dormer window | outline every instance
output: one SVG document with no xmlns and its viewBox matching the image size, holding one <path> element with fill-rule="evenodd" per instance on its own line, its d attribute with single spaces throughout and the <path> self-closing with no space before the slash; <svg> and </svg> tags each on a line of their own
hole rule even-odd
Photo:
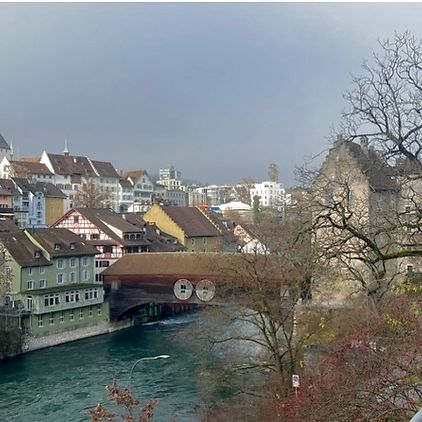
<svg viewBox="0 0 422 422">
<path fill-rule="evenodd" d="M 34 252 L 34 258 L 41 258 L 42 254 L 42 252 L 38 250 Z"/>
<path fill-rule="evenodd" d="M 58 251 L 58 250 L 62 249 L 61 248 L 59 243 L 55 243 L 54 246 L 54 250 Z"/>
<path fill-rule="evenodd" d="M 71 242 L 70 245 L 70 249 L 75 249 L 76 245 L 74 242 Z"/>
</svg>

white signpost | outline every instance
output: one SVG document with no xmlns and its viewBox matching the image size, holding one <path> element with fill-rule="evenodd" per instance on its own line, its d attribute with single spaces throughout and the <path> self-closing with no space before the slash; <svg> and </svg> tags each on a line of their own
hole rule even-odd
<svg viewBox="0 0 422 422">
<path fill-rule="evenodd" d="M 300 380 L 299 375 L 295 374 L 293 374 L 292 377 L 292 385 L 295 390 L 295 393 L 297 399 L 297 389 L 299 388 L 300 384 Z"/>
</svg>

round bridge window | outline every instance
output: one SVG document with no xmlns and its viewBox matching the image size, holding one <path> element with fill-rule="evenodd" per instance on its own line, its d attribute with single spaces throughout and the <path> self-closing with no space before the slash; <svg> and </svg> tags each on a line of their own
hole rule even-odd
<svg viewBox="0 0 422 422">
<path fill-rule="evenodd" d="M 214 283 L 209 280 L 201 280 L 196 286 L 196 287 L 195 291 L 198 298 L 202 301 L 207 302 L 213 299 L 215 294 L 215 290 L 216 290 Z"/>
<path fill-rule="evenodd" d="M 185 300 L 189 299 L 192 295 L 193 291 L 193 286 L 191 282 L 189 280 L 185 279 L 178 279 L 174 285 L 174 293 L 176 297 L 180 300 Z"/>
</svg>

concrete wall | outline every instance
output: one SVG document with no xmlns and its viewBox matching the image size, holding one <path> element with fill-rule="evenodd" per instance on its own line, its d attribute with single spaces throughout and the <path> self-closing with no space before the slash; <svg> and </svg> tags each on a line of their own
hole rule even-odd
<svg viewBox="0 0 422 422">
<path fill-rule="evenodd" d="M 24 339 L 23 352 L 27 352 L 58 345 L 74 341 L 99 335 L 106 334 L 123 329 L 127 328 L 133 325 L 131 320 L 125 320 L 120 322 L 110 323 L 106 321 L 101 321 L 94 325 L 83 327 L 73 330 L 49 335 L 41 337 L 28 337 Z"/>
</svg>

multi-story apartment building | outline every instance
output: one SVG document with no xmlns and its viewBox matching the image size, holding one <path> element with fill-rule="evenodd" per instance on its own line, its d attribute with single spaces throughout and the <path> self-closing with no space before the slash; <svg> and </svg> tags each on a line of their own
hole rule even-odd
<svg viewBox="0 0 422 422">
<path fill-rule="evenodd" d="M 31 182 L 27 179 L 19 178 L 10 179 L 15 185 L 21 194 L 21 202 L 14 202 L 14 217 L 16 222 L 21 228 L 32 227 L 47 227 L 64 214 L 64 203 L 66 196 L 61 190 L 51 183 L 37 182 Z"/>
<path fill-rule="evenodd" d="M 173 189 L 169 189 L 164 186 L 159 184 L 154 184 L 154 202 L 165 205 L 170 205 L 183 207 L 187 207 L 187 202 L 188 196 L 187 192 L 183 190 Z"/>
<path fill-rule="evenodd" d="M 45 164 L 39 163 L 39 158 L 29 158 L 18 161 L 9 160 L 8 158 L 4 157 L 0 163 L 0 177 L 8 179 L 12 177 L 25 178 L 33 181 L 37 181 L 55 183 L 55 178 L 53 173 L 49 170 Z"/>
<path fill-rule="evenodd" d="M 119 213 L 125 213 L 129 211 L 129 209 L 133 208 L 134 204 L 134 185 L 130 179 L 125 179 L 121 178 L 119 182 Z"/>
<path fill-rule="evenodd" d="M 0 233 L 0 242 L 5 254 L 5 260 L 1 266 L 7 280 L 8 288 L 7 296 L 10 306 L 22 311 L 22 322 L 24 326 L 32 336 L 37 337 L 63 332 L 73 329 L 91 326 L 108 319 L 108 307 L 104 300 L 104 291 L 103 286 L 94 283 L 94 258 L 98 251 L 92 246 L 87 244 L 78 236 L 65 229 L 53 229 L 49 228 Z"/>
<path fill-rule="evenodd" d="M 144 229 L 128 222 L 120 215 L 109 209 L 74 208 L 70 210 L 53 224 L 53 227 L 59 227 L 68 229 L 83 239 L 88 244 L 95 246 L 99 252 L 95 260 L 95 282 L 102 282 L 100 274 L 107 267 L 127 253 L 148 252 L 151 244 L 145 237 Z"/>
<path fill-rule="evenodd" d="M 170 168 L 159 168 L 159 179 L 157 183 L 165 187 L 169 190 L 178 190 L 185 191 L 186 187 L 182 183 L 181 176 L 181 172 L 177 170 L 176 171 L 172 165 Z"/>
<path fill-rule="evenodd" d="M 125 211 L 134 212 L 145 212 L 151 207 L 153 200 L 154 184 L 147 172 L 144 170 L 136 170 L 132 171 L 129 171 L 123 174 L 122 178 L 125 185 L 124 187 L 121 180 L 120 185 L 121 189 L 125 189 L 127 193 L 121 192 L 120 197 L 126 196 L 124 207 Z M 133 196 L 133 200 L 132 204 L 129 204 L 131 194 Z M 132 185 L 132 191 L 130 191 L 130 185 Z"/>
<path fill-rule="evenodd" d="M 196 188 L 195 191 L 206 196 L 206 204 L 210 205 L 215 206 L 228 202 L 232 199 L 233 186 L 229 186 L 225 185 L 225 186 L 210 185 L 204 187 Z"/>
<path fill-rule="evenodd" d="M 81 192 L 94 188 L 96 192 L 103 193 L 104 199 L 100 199 L 104 206 L 110 207 L 117 211 L 118 209 L 119 185 L 119 175 L 111 163 L 91 160 L 87 157 L 83 156 L 72 156 L 65 150 L 64 155 L 55 154 L 51 154 L 44 151 L 39 162 L 43 164 L 54 174 L 56 186 L 66 194 L 68 199 L 65 205 L 66 210 L 70 209 L 73 205 L 78 203 Z"/>
<path fill-rule="evenodd" d="M 251 203 L 253 203 L 254 197 L 259 197 L 259 202 L 261 207 L 267 207 L 274 208 L 280 211 L 283 209 L 284 203 L 284 199 L 285 191 L 281 184 L 277 182 L 265 181 L 265 182 L 254 184 L 250 190 Z"/>
</svg>

